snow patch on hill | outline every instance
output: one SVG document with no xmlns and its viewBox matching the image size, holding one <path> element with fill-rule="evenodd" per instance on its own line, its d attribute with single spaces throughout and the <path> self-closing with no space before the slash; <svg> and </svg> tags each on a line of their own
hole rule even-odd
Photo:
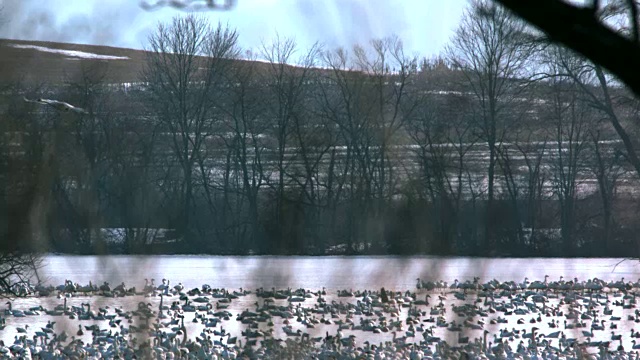
<svg viewBox="0 0 640 360">
<path fill-rule="evenodd" d="M 72 50 L 56 49 L 40 46 L 31 45 L 11 44 L 10 46 L 17 48 L 32 49 L 44 52 L 57 53 L 76 58 L 92 59 L 109 60 L 124 60 L 129 59 L 129 57 L 105 55 L 98 54 L 81 51 Z"/>
</svg>

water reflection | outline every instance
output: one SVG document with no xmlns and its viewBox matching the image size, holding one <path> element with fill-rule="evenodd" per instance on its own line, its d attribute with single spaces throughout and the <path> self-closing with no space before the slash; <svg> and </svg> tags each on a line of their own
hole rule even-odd
<svg viewBox="0 0 640 360">
<path fill-rule="evenodd" d="M 522 281 L 526 276 L 530 279 L 542 279 L 548 274 L 551 280 L 556 280 L 561 276 L 567 279 L 578 278 L 582 280 L 595 277 L 605 280 L 617 280 L 624 276 L 627 280 L 636 279 L 640 274 L 640 265 L 637 261 L 612 258 L 567 259 L 563 258 L 531 258 L 527 259 L 505 258 L 500 259 L 456 257 L 446 258 L 422 256 L 410 257 L 376 256 L 346 257 L 285 257 L 263 256 L 244 257 L 224 256 L 60 256 L 52 255 L 45 258 L 45 267 L 39 272 L 44 281 L 53 285 L 63 284 L 66 279 L 82 284 L 108 282 L 114 286 L 124 281 L 127 286 L 143 287 L 145 278 L 155 279 L 157 284 L 163 278 L 169 279 L 174 285 L 181 281 L 186 288 L 199 287 L 205 283 L 215 287 L 255 289 L 259 287 L 272 288 L 301 287 L 315 289 L 325 287 L 331 289 L 378 289 L 382 287 L 399 290 L 414 289 L 418 277 L 425 280 L 443 280 L 451 283 L 455 279 L 464 280 L 479 276 L 483 282 L 492 279 Z"/>
</svg>

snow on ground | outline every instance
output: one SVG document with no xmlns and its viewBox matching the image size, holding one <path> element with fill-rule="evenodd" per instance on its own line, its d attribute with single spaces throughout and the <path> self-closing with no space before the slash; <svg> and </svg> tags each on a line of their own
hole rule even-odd
<svg viewBox="0 0 640 360">
<path fill-rule="evenodd" d="M 108 55 L 104 55 L 75 50 L 55 49 L 41 46 L 29 45 L 11 44 L 10 46 L 17 48 L 32 49 L 44 52 L 57 53 L 77 58 L 91 59 L 108 60 L 120 60 L 129 59 L 129 57 L 116 56 Z"/>
</svg>

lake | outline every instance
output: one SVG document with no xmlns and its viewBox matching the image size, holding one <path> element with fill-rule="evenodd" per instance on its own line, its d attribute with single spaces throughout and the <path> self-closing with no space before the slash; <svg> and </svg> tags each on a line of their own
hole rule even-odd
<svg viewBox="0 0 640 360">
<path fill-rule="evenodd" d="M 246 309 L 252 310 L 265 302 L 255 296 L 255 288 L 305 288 L 313 291 L 327 287 L 326 301 L 353 304 L 361 298 L 336 296 L 339 289 L 387 289 L 416 291 L 416 277 L 424 280 L 465 281 L 477 276 L 482 283 L 491 279 L 523 281 L 526 276 L 529 280 L 543 279 L 547 274 L 553 282 L 561 276 L 570 279 L 576 277 L 581 281 L 596 277 L 607 281 L 616 280 L 635 281 L 640 275 L 640 264 L 636 261 L 611 258 L 589 259 L 442 258 L 425 256 L 405 257 L 382 256 L 350 257 L 282 257 L 264 256 L 244 257 L 222 256 L 65 256 L 51 255 L 45 257 L 45 264 L 39 275 L 51 285 L 63 284 L 66 278 L 80 284 L 109 282 L 113 287 L 124 281 L 127 287 L 135 286 L 140 290 L 144 285 L 144 280 L 154 278 L 157 286 L 164 277 L 173 285 L 182 282 L 187 289 L 208 284 L 213 288 L 250 289 L 254 294 L 233 300 L 228 309 L 234 315 L 217 326 L 238 337 L 247 326 L 234 318 Z M 64 300 L 56 296 L 19 299 L 13 302 L 14 309 L 26 309 L 41 305 L 49 309 L 63 305 L 80 307 L 86 302 L 94 309 L 103 308 L 105 313 L 114 314 L 115 309 L 136 310 L 140 302 L 149 303 L 152 309 L 158 309 L 162 298 L 158 296 L 128 296 L 123 298 L 89 297 L 79 295 Z M 547 315 L 535 322 L 542 312 L 509 316 L 506 323 L 492 325 L 489 321 L 505 314 L 497 312 L 483 319 L 491 340 L 495 341 L 501 329 L 516 329 L 527 332 L 536 325 L 545 335 L 562 328 L 568 337 L 585 341 L 584 328 L 569 329 L 564 321 L 577 322 L 564 317 Z M 16 328 L 29 326 L 26 334 L 31 336 L 49 321 L 56 321 L 56 331 L 74 335 L 80 326 L 97 325 L 101 328 L 110 328 L 105 320 L 80 321 L 63 316 L 42 315 L 22 317 L 7 316 L 7 329 L 0 332 L 0 339 L 10 344 L 18 333 Z M 624 320 L 634 316 L 634 308 L 627 309 L 622 306 L 613 306 L 614 302 L 629 302 L 619 293 L 602 295 L 598 302 L 612 301 L 613 315 L 623 320 L 609 322 L 616 333 L 624 335 L 620 343 L 630 350 L 634 339 L 628 336 L 637 322 Z M 454 310 L 455 306 L 466 304 L 481 304 L 486 300 L 471 292 L 466 299 L 458 299 L 452 291 L 442 294 L 445 304 L 442 315 L 449 321 L 464 321 Z M 343 334 L 356 336 L 360 345 L 367 340 L 375 343 L 392 340 L 392 332 L 375 333 L 346 329 Z M 307 332 L 313 337 L 337 332 L 338 324 L 324 325 L 309 329 L 292 319 L 293 329 Z M 458 333 L 450 331 L 445 327 L 434 327 L 433 334 L 454 345 L 458 340 Z M 194 316 L 191 312 L 185 322 L 190 336 L 196 336 L 204 330 L 204 324 L 193 321 Z M 288 336 L 282 331 L 286 320 L 273 316 L 273 336 L 282 339 Z M 611 338 L 609 324 L 606 330 L 595 331 L 592 340 L 607 341 Z M 550 296 L 548 305 L 569 312 L 569 305 L 560 303 L 560 298 Z M 299 305 L 311 309 L 318 305 L 313 295 Z M 483 331 L 467 329 L 463 332 L 473 339 L 483 337 Z M 428 327 L 429 305 L 417 307 L 427 312 L 420 321 Z M 407 307 L 402 307 L 398 320 L 409 317 Z M 90 332 L 86 330 L 83 336 L 77 336 L 87 342 L 93 341 Z M 416 299 L 424 299 L 427 293 L 425 289 L 417 290 Z M 165 299 L 165 305 L 181 300 L 176 295 Z M 123 322 L 124 326 L 140 325 L 140 320 Z M 591 296 L 585 295 L 575 306 L 582 306 Z M 274 301 L 279 307 L 288 305 L 287 299 Z M 433 293 L 432 306 L 437 304 L 439 296 Z M 364 316 L 356 316 L 353 323 L 358 324 Z M 420 333 L 410 341 L 422 341 Z M 499 303 L 510 299 L 495 297 Z M 260 329 L 269 331 L 268 326 L 261 324 Z M 325 315 L 309 314 L 316 319 Z M 519 340 L 515 339 L 510 343 L 515 347 Z M 400 337 L 405 331 L 398 331 Z M 591 353 L 598 348 L 590 348 Z"/>
<path fill-rule="evenodd" d="M 443 280 L 448 282 L 470 280 L 477 276 L 483 282 L 493 279 L 523 281 L 526 276 L 531 280 L 541 280 L 548 274 L 551 280 L 556 280 L 561 276 L 568 280 L 577 277 L 581 280 L 595 277 L 605 280 L 618 280 L 622 277 L 635 281 L 640 275 L 640 262 L 615 258 L 526 258 L 482 258 L 452 257 L 448 258 L 424 256 L 405 257 L 385 256 L 332 257 L 226 256 L 66 256 L 50 255 L 45 258 L 45 265 L 40 274 L 44 281 L 53 285 L 63 284 L 66 278 L 80 284 L 108 282 L 114 286 L 124 281 L 127 286 L 143 287 L 145 278 L 154 279 L 158 285 L 164 277 L 174 284 L 182 282 L 186 288 L 199 287 L 205 283 L 214 288 L 222 287 L 236 289 L 241 287 L 252 290 L 259 287 L 272 288 L 301 287 L 315 289 L 325 287 L 331 289 L 378 289 L 382 287 L 399 290 L 415 289 L 417 277 L 425 280 Z"/>
</svg>

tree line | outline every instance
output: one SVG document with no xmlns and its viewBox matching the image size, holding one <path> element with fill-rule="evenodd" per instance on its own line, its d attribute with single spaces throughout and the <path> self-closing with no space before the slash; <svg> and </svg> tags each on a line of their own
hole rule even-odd
<svg viewBox="0 0 640 360">
<path fill-rule="evenodd" d="M 64 86 L 6 84 L 4 93 L 0 174 L 2 193 L 3 249 L 21 247 L 33 250 L 76 253 L 133 253 L 314 254 L 341 253 L 544 256 L 627 256 L 636 249 L 634 219 L 640 204 L 634 197 L 639 169 L 635 151 L 639 102 L 603 69 L 568 50 L 548 42 L 502 8 L 490 2 L 476 1 L 470 6 L 443 56 L 429 61 L 406 53 L 398 37 L 374 40 L 350 49 L 327 50 L 318 44 L 303 50 L 291 39 L 278 38 L 250 51 L 239 48 L 237 31 L 220 24 L 212 26 L 204 18 L 188 15 L 158 26 L 148 40 L 145 67 L 133 88 L 108 84 L 108 67 L 102 63 L 83 63 L 78 73 L 67 77 Z M 22 101 L 22 96 L 64 99 L 87 113 L 62 112 Z"/>
</svg>

